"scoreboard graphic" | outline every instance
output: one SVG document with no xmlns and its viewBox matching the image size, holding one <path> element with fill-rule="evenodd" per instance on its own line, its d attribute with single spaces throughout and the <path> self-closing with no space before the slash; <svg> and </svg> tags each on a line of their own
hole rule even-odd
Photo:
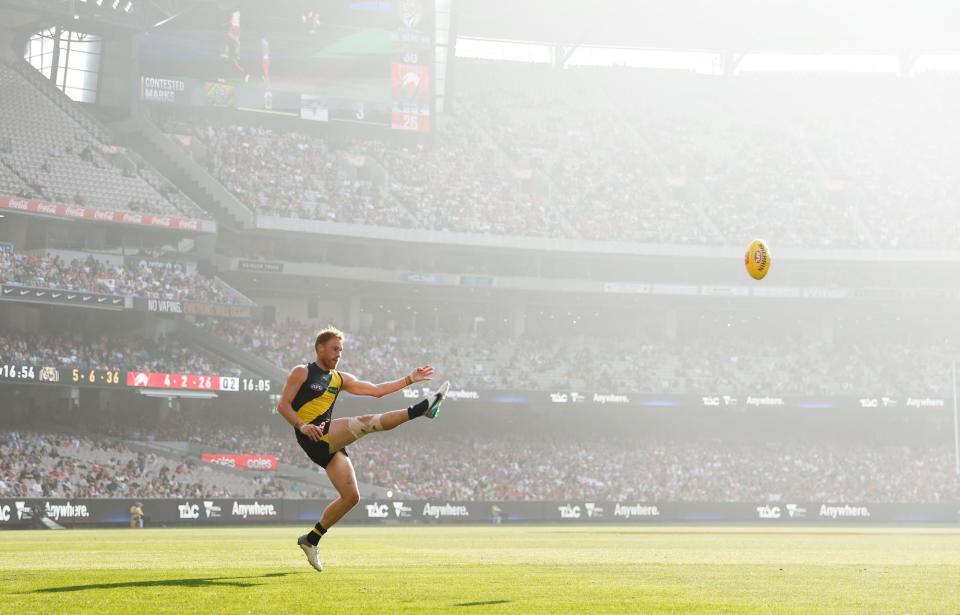
<svg viewBox="0 0 960 615">
<path fill-rule="evenodd" d="M 422 132 L 429 132 L 430 128 L 431 85 L 429 67 L 400 63 L 393 63 L 391 71 L 391 79 L 393 106 L 391 118 L 391 127 L 395 129 Z"/>
<path fill-rule="evenodd" d="M 281 385 L 266 377 L 249 373 L 242 373 L 235 375 L 170 373 L 130 370 L 120 367 L 79 367 L 7 362 L 0 361 L 0 383 L 13 383 L 100 387 L 105 388 L 159 389 L 243 393 L 269 393 L 278 391 Z"/>
<path fill-rule="evenodd" d="M 281 3 L 246 0 L 226 6 L 215 3 L 197 6 L 145 35 L 140 48 L 140 99 L 150 104 L 226 108 L 294 117 L 307 121 L 373 124 L 404 131 L 430 132 L 433 103 L 435 25 L 433 0 L 401 0 L 394 2 L 358 2 L 351 0 L 287 0 Z"/>
</svg>

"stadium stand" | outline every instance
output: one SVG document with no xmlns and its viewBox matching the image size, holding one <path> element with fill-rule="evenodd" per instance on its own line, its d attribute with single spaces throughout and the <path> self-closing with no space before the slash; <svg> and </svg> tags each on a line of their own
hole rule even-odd
<svg viewBox="0 0 960 615">
<path fill-rule="evenodd" d="M 934 241 L 947 247 L 955 245 L 960 225 L 931 223 L 944 218 L 960 190 L 938 149 L 940 134 L 957 134 L 956 120 L 931 98 L 930 90 L 949 94 L 954 86 L 948 80 L 905 84 L 884 76 L 860 76 L 858 87 L 840 96 L 832 76 L 744 76 L 724 85 L 702 77 L 638 71 L 575 69 L 557 72 L 544 67 L 460 62 L 464 86 L 451 112 L 439 125 L 436 140 L 413 145 L 385 138 L 340 137 L 233 124 L 163 117 L 157 120 L 168 133 L 191 135 L 204 144 L 202 161 L 225 186 L 259 214 L 371 225 L 522 236 L 704 245 L 740 244 L 743 237 L 762 236 L 782 247 L 831 248 L 922 248 Z M 897 110 L 909 102 L 932 106 L 924 117 L 902 117 Z M 894 224 L 908 202 L 911 224 Z M 525 91 L 542 93 L 517 95 L 516 82 L 535 84 Z M 906 160 L 888 153 L 906 149 L 918 154 Z M 911 177 L 925 178 L 917 190 Z M 626 99 L 643 103 L 624 107 Z"/>
<path fill-rule="evenodd" d="M 0 179 L 18 197 L 26 191 L 46 201 L 115 210 L 206 218 L 204 212 L 132 152 L 111 143 L 109 133 L 92 119 L 78 120 L 79 112 L 69 113 L 50 97 L 63 95 L 44 92 L 51 84 L 34 84 L 26 75 L 32 68 L 19 71 L 12 66 L 0 63 L 0 109 L 9 120 L 0 124 L 0 158 L 6 179 Z M 9 175 L 15 176 L 26 188 L 15 185 Z"/>
<path fill-rule="evenodd" d="M 732 82 L 640 71 L 566 69 L 460 62 L 462 86 L 431 140 L 279 128 L 177 112 L 154 118 L 164 132 L 191 150 L 197 162 L 257 215 L 411 229 L 534 237 L 719 246 L 761 234 L 778 247 L 882 249 L 956 247 L 960 226 L 952 210 L 960 187 L 942 147 L 960 133 L 951 106 L 936 104 L 929 93 L 951 93 L 957 86 L 933 79 L 893 85 L 887 77 L 863 76 L 855 92 L 840 92 L 830 76 L 743 76 Z M 449 433 L 435 439 L 412 430 L 357 443 L 354 461 L 360 481 L 413 497 L 450 499 L 568 499 L 731 502 L 804 500 L 946 502 L 960 497 L 947 449 L 851 442 L 849 446 L 781 441 L 745 443 L 702 439 L 553 438 L 525 432 L 493 439 Z M 460 389 L 591 390 L 665 394 L 886 395 L 949 395 L 950 363 L 959 353 L 953 341 L 844 335 L 829 343 L 790 332 L 739 336 L 681 329 L 669 339 L 659 334 L 577 334 L 560 328 L 491 339 L 478 334 L 395 330 L 378 324 L 350 331 L 341 368 L 373 382 L 395 379 L 417 365 L 432 363 Z M 276 454 L 283 464 L 317 472 L 278 417 L 263 431 L 180 416 L 80 424 L 77 435 L 25 430 L 0 432 L 0 496 L 99 497 L 300 497 L 318 492 L 280 480 L 241 478 L 200 463 L 196 455 L 140 451 L 137 446 L 162 440 L 235 452 Z M 0 194 L 114 209 L 205 217 L 201 210 L 132 151 L 115 144 L 108 130 L 19 63 L 0 66 L 0 108 L 11 120 L 0 125 Z M 253 303 L 219 279 L 197 273 L 196 253 L 168 263 L 144 250 L 143 257 L 15 249 L 0 249 L 0 283 L 221 304 Z M 8 362 L 185 373 L 240 374 L 238 364 L 156 334 L 143 337 L 16 333 L 11 326 L 0 335 L 0 359 Z M 236 348 L 285 370 L 313 359 L 312 329 L 318 322 L 196 318 L 193 323 Z M 900 115 L 899 109 L 922 99 L 930 111 L 920 117 Z M 531 85 L 518 95 L 516 81 Z"/>
<path fill-rule="evenodd" d="M 460 500 L 710 501 L 719 502 L 770 501 L 950 502 L 960 496 L 960 482 L 952 471 L 952 451 L 942 448 L 790 442 L 743 443 L 697 439 L 683 441 L 586 437 L 575 440 L 520 433 L 495 439 L 448 433 L 441 438 L 420 435 L 412 428 L 384 438 L 368 438 L 350 448 L 360 482 L 388 487 L 407 497 Z M 240 478 L 192 458 L 174 458 L 130 450 L 137 443 L 100 435 L 84 436 L 13 431 L 0 434 L 0 496 L 71 497 L 266 497 L 307 497 L 313 488 L 278 479 Z M 168 426 L 162 437 L 189 439 L 234 453 L 275 454 L 283 464 L 316 468 L 286 435 L 257 436 L 241 429 L 202 427 L 189 423 Z"/>
<path fill-rule="evenodd" d="M 618 335 L 614 336 L 532 335 L 497 340 L 496 344 L 472 334 L 433 336 L 404 333 L 348 333 L 341 368 L 371 381 L 389 381 L 419 364 L 434 363 L 460 387 L 477 388 L 505 387 L 524 390 L 609 390 L 618 392 L 738 395 L 773 391 L 778 395 L 943 395 L 948 394 L 950 361 L 960 353 L 946 342 L 892 340 L 888 342 L 815 342 L 793 333 L 759 339 L 730 336 L 706 340 L 681 337 L 671 342 L 655 336 Z M 311 331 L 317 326 L 291 319 L 269 326 L 249 320 L 205 319 L 196 323 L 245 351 L 267 359 L 283 370 L 313 360 Z M 885 367 L 876 357 L 899 357 L 896 368 Z"/>
<path fill-rule="evenodd" d="M 359 480 L 391 486 L 410 496 L 469 500 L 579 499 L 617 501 L 888 501 L 935 502 L 954 501 L 960 494 L 960 482 L 952 470 L 952 450 L 936 448 L 813 445 L 784 442 L 742 444 L 714 441 L 661 442 L 599 438 L 538 440 L 535 436 L 506 438 L 502 435 L 489 441 L 462 435 L 433 438 L 407 436 L 403 445 L 370 438 L 357 445 L 353 456 Z"/>
<path fill-rule="evenodd" d="M 92 254 L 80 253 L 70 260 L 57 254 L 52 255 L 41 252 L 21 252 L 12 250 L 0 251 L 0 282 L 5 284 L 121 295 L 135 295 L 153 299 L 184 300 L 229 304 L 253 304 L 250 300 L 220 280 L 199 275 L 194 264 L 145 258 L 129 265 L 118 263 L 116 257 L 106 260 L 106 255 L 99 259 Z"/>
<path fill-rule="evenodd" d="M 128 336 L 85 336 L 78 334 L 20 334 L 9 332 L 0 333 L 0 356 L 5 361 L 28 365 L 52 365 L 85 369 L 113 369 L 185 374 L 224 375 L 237 375 L 240 369 L 221 358 L 204 353 L 195 348 L 183 346 L 180 340 L 161 338 L 157 340 L 149 340 Z"/>
<path fill-rule="evenodd" d="M 120 497 L 146 498 L 165 497 L 289 497 L 308 492 L 288 489 L 284 482 L 267 476 L 240 477 L 195 460 L 180 460 L 132 450 L 123 442 L 104 437 L 10 431 L 0 434 L 0 497 L 56 497 L 77 498 Z"/>
</svg>

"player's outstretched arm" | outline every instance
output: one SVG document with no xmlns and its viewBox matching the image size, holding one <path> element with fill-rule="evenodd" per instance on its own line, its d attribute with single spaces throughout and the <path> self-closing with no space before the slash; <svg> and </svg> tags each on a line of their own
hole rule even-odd
<svg viewBox="0 0 960 615">
<path fill-rule="evenodd" d="M 322 437 L 322 431 L 318 426 L 309 424 L 301 420 L 293 409 L 292 404 L 297 392 L 308 376 L 308 368 L 304 365 L 298 365 L 291 370 L 286 382 L 276 409 L 286 421 L 299 431 L 314 441 L 319 441 Z"/>
<path fill-rule="evenodd" d="M 414 383 L 430 380 L 433 373 L 432 366 L 427 365 L 416 368 L 404 377 L 396 380 L 377 384 L 360 380 L 351 374 L 344 372 L 340 372 L 343 382 L 342 389 L 352 394 L 376 397 L 381 397 L 400 390 Z"/>
</svg>

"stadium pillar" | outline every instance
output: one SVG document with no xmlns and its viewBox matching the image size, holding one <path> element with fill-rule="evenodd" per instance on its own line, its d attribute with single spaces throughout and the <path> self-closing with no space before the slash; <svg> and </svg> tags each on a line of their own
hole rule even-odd
<svg viewBox="0 0 960 615">
<path fill-rule="evenodd" d="M 54 85 L 58 84 L 58 74 L 60 63 L 60 44 L 61 28 L 58 26 L 54 28 L 53 41 L 53 47 L 52 51 L 50 72 L 49 79 Z"/>
</svg>

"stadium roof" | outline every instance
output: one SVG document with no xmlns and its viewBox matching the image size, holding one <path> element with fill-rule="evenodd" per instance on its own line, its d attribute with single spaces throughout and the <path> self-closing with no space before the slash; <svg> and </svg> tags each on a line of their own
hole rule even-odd
<svg viewBox="0 0 960 615">
<path fill-rule="evenodd" d="M 130 33 L 143 28 L 146 12 L 138 9 L 152 7 L 152 3 L 136 0 L 0 0 L 0 27 L 6 30 L 22 32 L 34 32 L 56 25 L 68 27 L 89 33 L 108 34 L 112 32 L 121 32 Z"/>
<path fill-rule="evenodd" d="M 959 51 L 960 2 L 924 0 L 524 0 L 456 0 L 457 36 L 507 40 L 654 48 L 710 49 L 738 51 L 818 52 L 878 52 L 911 53 Z"/>
</svg>

